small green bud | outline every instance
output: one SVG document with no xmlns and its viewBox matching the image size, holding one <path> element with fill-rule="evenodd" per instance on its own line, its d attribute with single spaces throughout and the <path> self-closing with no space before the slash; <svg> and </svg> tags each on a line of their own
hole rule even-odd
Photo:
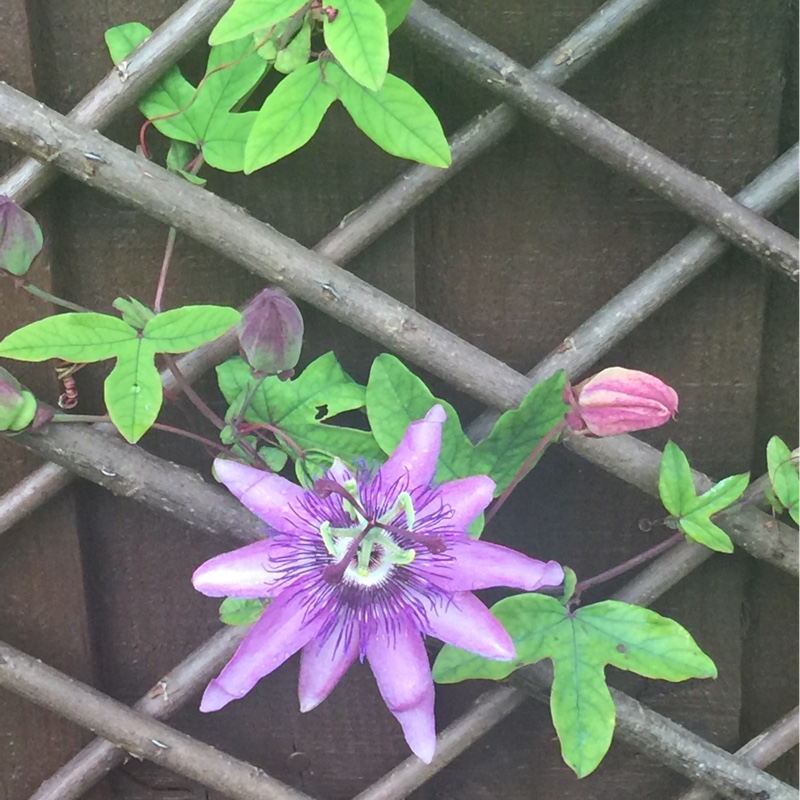
<svg viewBox="0 0 800 800">
<path fill-rule="evenodd" d="M 0 431 L 18 432 L 31 425 L 37 414 L 38 404 L 34 395 L 17 381 L 6 369 L 0 368 Z"/>
<path fill-rule="evenodd" d="M 112 304 L 115 309 L 119 311 L 124 321 L 138 330 L 143 330 L 147 322 L 156 316 L 153 311 L 134 298 L 125 299 L 120 297 L 114 300 Z"/>
</svg>

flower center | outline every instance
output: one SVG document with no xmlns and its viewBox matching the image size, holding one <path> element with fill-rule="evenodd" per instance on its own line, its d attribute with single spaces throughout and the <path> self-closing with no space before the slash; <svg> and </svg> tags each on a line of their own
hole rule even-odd
<svg viewBox="0 0 800 800">
<path fill-rule="evenodd" d="M 444 552 L 445 544 L 441 536 L 427 536 L 414 531 L 416 515 L 411 495 L 406 491 L 401 492 L 390 509 L 379 516 L 370 515 L 362 502 L 357 481 L 350 479 L 341 484 L 329 479 L 321 479 L 314 487 L 323 496 L 335 493 L 343 498 L 343 511 L 354 521 L 352 526 L 336 527 L 326 520 L 320 526 L 320 534 L 327 550 L 334 560 L 324 570 L 323 576 L 330 584 L 348 581 L 367 586 L 376 585 L 383 581 L 395 567 L 412 563 L 417 554 L 415 549 L 402 547 L 397 541 L 398 536 L 410 539 L 423 545 L 432 552 Z M 406 525 L 399 527 L 397 521 L 404 519 Z"/>
</svg>

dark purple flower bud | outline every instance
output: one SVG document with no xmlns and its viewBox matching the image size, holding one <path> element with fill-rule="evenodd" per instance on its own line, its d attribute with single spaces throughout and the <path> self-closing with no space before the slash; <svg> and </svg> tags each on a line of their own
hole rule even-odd
<svg viewBox="0 0 800 800">
<path fill-rule="evenodd" d="M 241 354 L 253 371 L 268 375 L 278 375 L 292 371 L 299 359 L 304 331 L 303 319 L 298 308 L 292 300 L 280 291 L 265 288 L 243 311 L 238 330 Z"/>
<path fill-rule="evenodd" d="M 23 386 L 8 372 L 0 367 L 0 431 L 6 431 L 17 432 L 27 427 L 34 419 L 37 409 L 37 402 L 33 394 Z"/>
<path fill-rule="evenodd" d="M 0 268 L 16 276 L 24 275 L 30 267 L 33 260 L 42 248 L 43 240 L 41 229 L 33 217 L 8 197 L 0 195 Z"/>
</svg>

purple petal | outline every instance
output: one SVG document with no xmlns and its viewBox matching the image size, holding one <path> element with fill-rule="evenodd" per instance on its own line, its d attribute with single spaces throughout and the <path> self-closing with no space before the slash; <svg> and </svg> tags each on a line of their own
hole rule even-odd
<svg viewBox="0 0 800 800">
<path fill-rule="evenodd" d="M 490 659 L 505 661 L 513 660 L 516 656 L 515 647 L 510 637 L 500 622 L 494 617 L 486 606 L 471 594 L 467 592 L 457 592 L 450 601 L 428 614 L 427 632 L 447 643 Z"/>
<path fill-rule="evenodd" d="M 277 475 L 259 470 L 230 460 L 216 459 L 214 463 L 214 471 L 219 479 L 243 505 L 273 528 L 280 531 L 287 529 L 287 518 L 293 518 L 291 504 L 303 496 L 305 490 Z"/>
<path fill-rule="evenodd" d="M 477 475 L 447 482 L 440 485 L 432 496 L 431 502 L 417 511 L 418 518 L 423 518 L 427 512 L 433 512 L 438 508 L 440 503 L 451 508 L 454 515 L 447 520 L 448 526 L 455 532 L 463 533 L 471 522 L 486 508 L 491 501 L 496 484 L 490 477 L 482 475 Z"/>
<path fill-rule="evenodd" d="M 517 587 L 527 591 L 534 591 L 544 586 L 558 586 L 563 580 L 563 568 L 555 561 L 543 562 L 502 546 L 465 537 L 456 541 L 448 541 L 447 554 L 455 560 L 451 565 L 445 564 L 424 568 L 426 575 L 441 588 L 451 591 L 469 591 L 497 586 Z"/>
<path fill-rule="evenodd" d="M 309 622 L 305 619 L 306 607 L 303 603 L 301 594 L 281 595 L 270 605 L 245 638 L 234 655 L 219 675 L 208 686 L 201 702 L 200 711 L 207 712 L 218 710 L 231 701 L 246 695 L 260 679 L 273 671 L 314 637 L 325 620 L 324 614 Z"/>
<path fill-rule="evenodd" d="M 397 448 L 380 470 L 380 479 L 384 485 L 389 486 L 405 476 L 413 476 L 413 484 L 427 486 L 434 477 L 441 444 L 442 426 L 446 419 L 446 414 L 442 406 L 434 405 L 423 419 L 410 424 Z"/>
<path fill-rule="evenodd" d="M 283 546 L 272 540 L 263 540 L 212 558 L 201 565 L 192 576 L 192 582 L 196 590 L 208 596 L 215 597 L 262 598 L 271 596 L 275 593 L 276 584 L 283 576 L 282 572 L 276 569 L 271 561 Z"/>
<path fill-rule="evenodd" d="M 322 702 L 330 693 L 358 655 L 358 640 L 356 636 L 346 637 L 338 626 L 322 644 L 317 640 L 311 641 L 302 649 L 298 688 L 301 712 L 310 711 Z"/>
<path fill-rule="evenodd" d="M 367 645 L 367 657 L 382 696 L 389 709 L 401 725 L 407 742 L 412 751 L 426 763 L 430 763 L 435 752 L 436 742 L 434 711 L 434 690 L 429 663 L 420 632 L 407 626 L 393 633 L 385 633 L 371 637 Z"/>
</svg>

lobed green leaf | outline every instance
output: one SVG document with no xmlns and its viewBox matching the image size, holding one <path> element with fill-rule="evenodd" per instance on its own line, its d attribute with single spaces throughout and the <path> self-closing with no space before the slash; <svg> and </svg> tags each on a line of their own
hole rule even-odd
<svg viewBox="0 0 800 800">
<path fill-rule="evenodd" d="M 449 146 L 436 114 L 427 103 L 408 83 L 388 73 L 382 88 L 377 92 L 363 86 L 351 77 L 336 62 L 325 64 L 325 80 L 336 88 L 339 97 L 358 128 L 389 154 L 438 167 L 446 167 L 452 162 Z"/>
<path fill-rule="evenodd" d="M 219 337 L 239 322 L 241 315 L 239 311 L 230 307 L 211 305 L 182 306 L 159 314 L 145 324 L 143 335 L 155 352 L 170 353 L 183 353 L 196 348 Z"/>
<path fill-rule="evenodd" d="M 713 662 L 698 646 L 688 631 L 675 621 L 643 607 L 613 600 L 607 600 L 579 609 L 574 616 L 588 629 L 592 648 L 602 652 L 607 663 L 624 670 L 634 672 L 645 677 L 678 682 L 693 678 L 717 678 L 717 671 Z"/>
<path fill-rule="evenodd" d="M 154 362 L 155 351 L 151 343 L 142 338 L 128 343 L 119 351 L 117 363 L 104 383 L 104 399 L 111 420 L 125 439 L 131 443 L 137 442 L 156 420 L 163 401 L 163 392 L 159 374 Z"/>
<path fill-rule="evenodd" d="M 258 113 L 244 151 L 244 172 L 249 173 L 274 162 L 298 149 L 307 142 L 318 128 L 328 108 L 336 98 L 335 89 L 322 79 L 319 62 L 312 62 L 298 69 L 283 79 L 267 98 Z"/>
<path fill-rule="evenodd" d="M 140 99 L 137 104 L 143 115 L 153 121 L 154 126 L 166 136 L 193 144 L 200 140 L 202 134 L 194 127 L 192 119 L 180 112 L 190 106 L 194 95 L 194 87 L 185 79 L 177 66 L 171 66 Z M 109 28 L 104 35 L 113 62 L 117 64 L 124 59 L 151 34 L 151 30 L 137 21 Z"/>
<path fill-rule="evenodd" d="M 0 355 L 17 360 L 34 362 L 57 358 L 74 363 L 95 362 L 114 357 L 127 345 L 137 341 L 138 332 L 128 324 L 116 317 L 92 312 L 76 312 L 55 315 L 32 323 L 14 331 L 0 342 Z"/>
<path fill-rule="evenodd" d="M 553 661 L 554 679 L 551 695 L 551 711 L 565 762 L 582 778 L 597 767 L 610 746 L 615 722 L 615 709 L 605 681 L 604 670 L 607 664 L 652 678 L 674 681 L 717 676 L 715 665 L 680 625 L 647 609 L 615 601 L 606 601 L 571 612 L 556 599 L 538 594 L 524 594 L 506 598 L 493 606 L 492 611 L 511 636 L 517 649 L 517 659 L 512 663 L 494 662 L 448 645 L 443 648 L 434 664 L 433 675 L 436 682 L 449 683 L 471 678 L 502 679 L 516 667 L 549 658 Z"/>
<path fill-rule="evenodd" d="M 276 377 L 269 377 L 264 380 L 254 396 L 245 418 L 249 422 L 267 423 L 278 427 L 305 451 L 315 451 L 315 457 L 326 469 L 334 456 L 352 464 L 355 459 L 363 459 L 369 462 L 384 461 L 385 456 L 370 432 L 326 423 L 341 413 L 362 409 L 365 403 L 365 389 L 345 372 L 332 353 L 327 353 L 310 364 L 293 380 L 283 381 Z M 250 379 L 250 368 L 238 357 L 222 363 L 217 369 L 219 387 L 232 408 L 240 399 Z M 320 461 L 320 454 L 327 454 Z"/>
<path fill-rule="evenodd" d="M 337 0 L 335 6 L 338 13 L 333 21 L 327 18 L 323 19 L 323 29 L 326 46 L 341 66 L 354 81 L 370 90 L 379 91 L 384 84 L 387 74 L 389 59 L 389 41 L 386 14 L 376 0 Z"/>
</svg>

